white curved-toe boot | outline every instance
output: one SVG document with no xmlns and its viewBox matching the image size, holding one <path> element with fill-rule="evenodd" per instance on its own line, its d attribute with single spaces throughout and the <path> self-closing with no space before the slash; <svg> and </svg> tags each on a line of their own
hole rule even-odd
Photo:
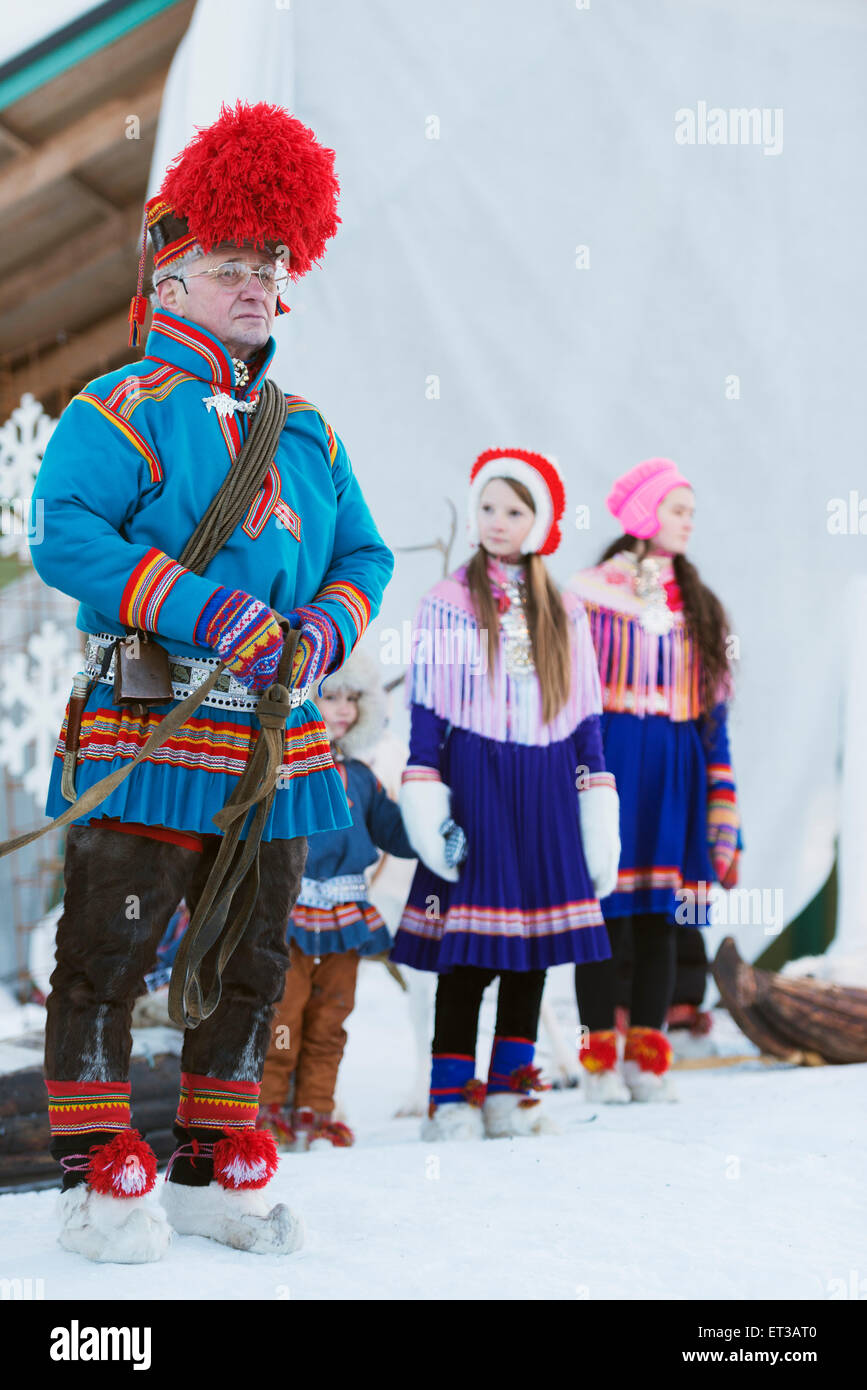
<svg viewBox="0 0 867 1390">
<path fill-rule="evenodd" d="M 104 1142 L 91 1145 L 86 1152 L 70 1155 L 61 1161 L 66 1171 L 84 1174 L 84 1180 L 60 1193 L 58 1203 L 60 1218 L 59 1242 L 63 1248 L 97 1262 L 144 1263 L 160 1260 L 171 1242 L 171 1232 L 164 1213 L 151 1194 L 156 1181 L 157 1161 L 154 1152 L 137 1130 L 125 1127 Z"/>
<path fill-rule="evenodd" d="M 174 1152 L 160 1198 L 173 1229 L 180 1234 L 203 1236 L 246 1252 L 278 1255 L 294 1253 L 304 1242 L 303 1220 L 282 1203 L 272 1205 L 265 1191 L 279 1164 L 275 1140 L 269 1130 L 243 1126 L 236 1129 L 224 1128 L 220 1138 L 212 1142 L 204 1136 L 220 1131 L 202 1130 L 203 1141 L 187 1142 Z M 207 1184 L 189 1185 L 171 1177 L 172 1167 L 178 1158 L 188 1163 L 207 1163 L 203 1174 L 212 1178 Z"/>
<path fill-rule="evenodd" d="M 128 1264 L 153 1262 L 162 1258 L 171 1243 L 172 1232 L 162 1208 L 152 1197 L 121 1197 L 95 1191 L 84 1182 L 59 1193 L 60 1230 L 58 1240 L 63 1248 L 97 1262 L 110 1262 Z"/>
<path fill-rule="evenodd" d="M 626 1061 L 624 1065 L 624 1078 L 632 1100 L 640 1103 L 653 1102 L 673 1102 L 679 1100 L 678 1092 L 669 1072 L 658 1075 L 648 1071 L 643 1071 L 635 1061 Z"/>
<path fill-rule="evenodd" d="M 488 1138 L 530 1136 L 546 1134 L 561 1134 L 560 1128 L 546 1112 L 542 1103 L 539 1099 L 515 1093 L 499 1092 L 486 1096 L 483 1107 L 483 1113 L 485 1132 Z"/>
<path fill-rule="evenodd" d="M 590 1103 L 605 1104 L 629 1103 L 632 1098 L 630 1091 L 619 1071 L 618 1048 L 618 1035 L 615 1029 L 591 1031 L 584 1037 L 579 1055 L 582 1070 L 580 1090 L 584 1100 Z"/>
<path fill-rule="evenodd" d="M 423 1141 L 430 1142 L 449 1140 L 476 1140 L 484 1137 L 484 1128 L 481 1107 L 465 1102 L 450 1102 L 435 1106 L 432 1112 L 423 1120 L 419 1136 Z"/>
<path fill-rule="evenodd" d="M 666 1035 L 659 1030 L 648 1027 L 638 1026 L 628 1028 L 624 1054 L 623 1075 L 633 1100 L 639 1102 L 671 1102 L 680 1099 L 669 1072 L 672 1059 L 672 1047 Z"/>
<path fill-rule="evenodd" d="M 168 1181 L 163 1186 L 161 1200 L 171 1226 L 180 1234 L 203 1236 L 246 1252 L 279 1255 L 293 1253 L 304 1244 L 304 1227 L 302 1219 L 281 1202 L 272 1206 L 262 1188 L 231 1190 L 212 1180 L 207 1186 L 194 1187 Z"/>
<path fill-rule="evenodd" d="M 628 1087 L 616 1069 L 609 1069 L 593 1073 L 586 1070 L 581 1079 L 580 1090 L 583 1097 L 588 1103 L 607 1104 L 616 1104 L 629 1103 L 632 1097 Z"/>
</svg>

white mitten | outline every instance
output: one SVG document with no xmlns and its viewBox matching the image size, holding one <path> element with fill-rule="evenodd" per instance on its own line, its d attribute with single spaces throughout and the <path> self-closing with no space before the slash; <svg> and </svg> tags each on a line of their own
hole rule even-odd
<svg viewBox="0 0 867 1390">
<path fill-rule="evenodd" d="M 603 784 L 583 788 L 578 794 L 582 841 L 585 859 L 597 900 L 608 896 L 616 887 L 620 855 L 619 814 L 619 799 L 616 789 L 610 785 Z"/>
<path fill-rule="evenodd" d="M 440 832 L 440 827 L 450 816 L 450 788 L 442 782 L 432 778 L 428 780 L 412 780 L 401 783 L 398 801 L 408 839 L 419 857 L 430 871 L 446 881 L 455 882 L 459 879 L 459 869 L 448 864 L 445 855 L 445 838 Z"/>
</svg>

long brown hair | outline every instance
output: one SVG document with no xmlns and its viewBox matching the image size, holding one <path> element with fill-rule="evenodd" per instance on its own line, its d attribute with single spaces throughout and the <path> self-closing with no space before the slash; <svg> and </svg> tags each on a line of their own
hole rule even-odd
<svg viewBox="0 0 867 1390">
<path fill-rule="evenodd" d="M 571 691 L 572 665 L 568 619 L 559 590 L 550 577 L 543 558 L 537 554 L 522 556 L 527 587 L 527 622 L 532 644 L 533 659 L 541 689 L 543 722 L 549 723 L 566 703 Z M 496 672 L 499 652 L 500 625 L 498 608 L 491 589 L 487 566 L 488 553 L 481 544 L 467 564 L 467 581 L 480 630 L 488 630 L 492 674 Z M 524 504 L 536 512 L 532 494 L 524 484 L 513 478 L 505 477 L 501 480 L 506 482 Z"/>
<path fill-rule="evenodd" d="M 729 674 L 729 665 L 725 642 L 729 633 L 729 621 L 720 600 L 701 580 L 696 567 L 680 553 L 673 557 L 674 574 L 680 589 L 683 602 L 686 625 L 697 646 L 701 665 L 700 694 L 702 712 L 709 714 L 717 702 L 717 692 L 721 680 Z M 600 564 L 622 551 L 638 552 L 641 559 L 647 550 L 646 542 L 628 533 L 609 544 L 599 559 Z"/>
</svg>

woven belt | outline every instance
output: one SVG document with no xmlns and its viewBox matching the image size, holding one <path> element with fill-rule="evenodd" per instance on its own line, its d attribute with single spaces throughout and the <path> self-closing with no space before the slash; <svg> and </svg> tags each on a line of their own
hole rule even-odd
<svg viewBox="0 0 867 1390">
<path fill-rule="evenodd" d="M 354 875 L 349 874 L 320 880 L 302 877 L 301 890 L 296 902 L 303 906 L 326 909 L 340 903 L 353 902 L 367 896 L 368 887 L 364 874 Z"/>
<path fill-rule="evenodd" d="M 169 653 L 168 659 L 174 700 L 183 700 L 197 689 L 220 664 L 220 658 L 193 658 Z M 200 707 L 228 708 L 252 712 L 256 711 L 262 692 L 252 693 L 228 671 L 224 671 L 209 694 L 202 701 Z M 106 651 L 119 638 L 114 633 L 87 634 L 84 661 L 84 668 L 89 676 L 109 685 L 114 685 L 115 657 L 114 651 L 105 676 L 100 675 Z M 304 687 L 290 691 L 290 707 L 298 707 L 308 699 L 313 683 L 311 682 Z"/>
</svg>

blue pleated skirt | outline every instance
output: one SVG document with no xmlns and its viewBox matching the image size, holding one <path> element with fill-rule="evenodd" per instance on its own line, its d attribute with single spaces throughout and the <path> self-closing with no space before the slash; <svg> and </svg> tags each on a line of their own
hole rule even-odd
<svg viewBox="0 0 867 1390">
<path fill-rule="evenodd" d="M 684 889 L 697 893 L 702 882 L 709 889 L 716 881 L 707 846 L 707 786 L 705 757 L 696 721 L 673 722 L 665 715 L 638 716 L 628 713 L 604 713 L 600 724 L 607 768 L 615 776 L 620 802 L 621 859 L 616 891 L 601 901 L 605 919 L 640 913 L 659 913 L 673 920 L 681 901 L 675 894 Z M 701 911 L 690 925 L 707 925 Z"/>
<path fill-rule="evenodd" d="M 457 965 L 473 965 L 498 970 L 544 969 L 558 964 L 603 959 L 611 954 L 601 909 L 593 891 L 582 849 L 575 774 L 575 742 L 570 738 L 542 747 L 500 742 L 462 729 L 451 729 L 445 745 L 442 778 L 452 788 L 452 815 L 467 834 L 468 854 L 456 883 L 446 882 L 419 861 L 390 958 L 418 969 L 445 972 Z"/>
</svg>

